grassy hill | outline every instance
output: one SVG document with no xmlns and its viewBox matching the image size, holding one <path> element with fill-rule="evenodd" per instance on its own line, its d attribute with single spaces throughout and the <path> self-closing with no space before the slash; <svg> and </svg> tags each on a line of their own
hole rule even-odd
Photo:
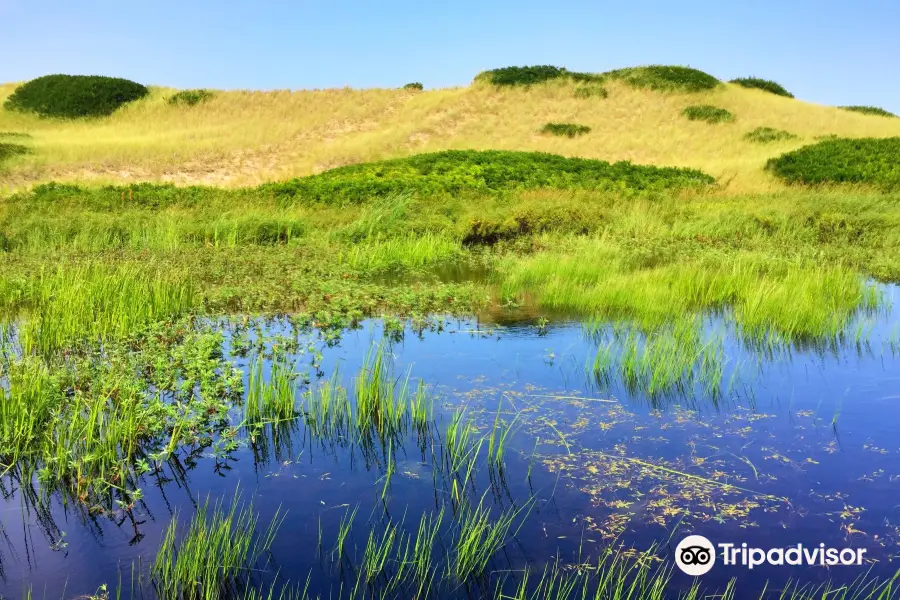
<svg viewBox="0 0 900 600">
<path fill-rule="evenodd" d="M 252 92 L 246 91 L 219 92 L 194 106 L 167 101 L 177 90 L 156 87 L 149 95 L 100 120 L 58 121 L 0 109 L 0 132 L 30 133 L 30 153 L 14 157 L 0 175 L 0 190 L 51 180 L 105 183 L 153 181 L 238 187 L 317 173 L 333 167 L 447 149 L 531 150 L 612 161 L 628 160 L 641 164 L 693 167 L 713 175 L 732 193 L 777 191 L 785 186 L 763 169 L 769 159 L 811 143 L 824 136 L 857 137 L 900 137 L 900 120 L 818 105 L 728 83 L 700 93 L 667 93 L 634 88 L 615 80 L 604 82 L 609 97 L 576 97 L 577 83 L 561 80 L 524 88 L 501 88 L 478 82 L 468 87 L 424 91 L 391 89 Z M 688 106 L 710 105 L 727 110 L 735 116 L 732 122 L 713 124 L 690 120 L 682 114 Z M 573 123 L 590 127 L 591 133 L 574 138 L 543 135 L 540 128 L 552 122 Z M 743 136 L 761 126 L 786 131 L 798 137 L 766 144 L 749 143 Z M 0 85 L 0 104 L 15 90 L 16 84 Z"/>
</svg>

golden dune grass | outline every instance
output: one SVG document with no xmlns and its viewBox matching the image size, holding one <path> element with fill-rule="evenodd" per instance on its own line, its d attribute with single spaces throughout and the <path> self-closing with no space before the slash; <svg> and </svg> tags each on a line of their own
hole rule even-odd
<svg viewBox="0 0 900 600">
<path fill-rule="evenodd" d="M 618 83 L 608 84 L 609 98 L 576 99 L 572 83 L 553 83 L 526 89 L 498 89 L 484 85 L 419 92 L 390 89 L 252 92 L 248 91 L 219 92 L 212 100 L 194 107 L 170 106 L 165 100 L 174 90 L 154 87 L 151 95 L 102 120 L 69 122 L 42 119 L 0 110 L 0 131 L 29 132 L 33 154 L 12 160 L 0 178 L 0 187 L 11 188 L 49 179 L 111 183 L 147 180 L 237 186 L 306 175 L 340 165 L 452 148 L 531 150 L 610 160 L 630 160 L 636 163 L 697 167 L 715 176 L 732 192 L 769 191 L 783 187 L 762 169 L 767 159 L 816 140 L 817 135 L 900 137 L 900 120 L 859 114 L 730 85 L 709 93 L 670 94 L 634 89 Z M 728 109 L 737 117 L 733 122 L 714 125 L 686 120 L 680 111 L 692 104 L 711 104 Z M 741 137 L 758 126 L 786 129 L 800 138 L 766 145 L 751 144 Z M 537 130 L 550 121 L 590 125 L 592 133 L 575 139 L 540 135 Z M 0 102 L 13 91 L 15 84 L 0 85 Z"/>
</svg>

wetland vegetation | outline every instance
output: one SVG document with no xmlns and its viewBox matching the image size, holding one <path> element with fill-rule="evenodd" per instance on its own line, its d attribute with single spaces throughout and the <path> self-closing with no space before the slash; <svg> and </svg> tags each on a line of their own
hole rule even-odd
<svg viewBox="0 0 900 600">
<path fill-rule="evenodd" d="M 793 150 L 794 135 L 763 125 L 751 133 L 765 158 L 753 168 L 771 187 L 735 190 L 720 170 L 574 157 L 541 151 L 452 149 L 387 156 L 241 187 L 46 182 L 9 191 L 0 211 L 0 597 L 298 598 L 592 598 L 606 600 L 686 598 L 887 599 L 900 597 L 894 560 L 900 544 L 896 510 L 896 372 L 900 364 L 900 315 L 895 303 L 900 270 L 900 207 L 891 169 L 897 138 L 831 139 Z M 671 121 L 746 119 L 732 103 L 698 105 L 694 95 L 745 93 L 693 68 L 653 66 L 594 75 L 544 67 L 498 69 L 477 76 L 495 87 L 473 93 L 532 95 L 563 106 L 607 105 L 620 93 L 663 97 Z M 865 547 L 872 561 L 863 569 L 721 570 L 696 581 L 673 568 L 673 547 L 688 532 L 728 541 Z M 157 97 L 178 118 L 197 118 L 230 101 L 228 92 L 189 91 Z M 525 136 L 549 123 L 574 146 L 605 135 L 600 120 L 584 117 L 584 125 L 531 117 Z M 15 110 L 10 130 L 50 136 L 53 125 Z M 582 89 L 602 89 L 603 103 L 584 102 Z"/>
</svg>

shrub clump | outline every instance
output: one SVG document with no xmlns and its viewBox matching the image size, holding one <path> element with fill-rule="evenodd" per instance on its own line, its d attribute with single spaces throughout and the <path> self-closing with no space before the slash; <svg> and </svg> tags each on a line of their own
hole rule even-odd
<svg viewBox="0 0 900 600">
<path fill-rule="evenodd" d="M 755 77 L 746 77 L 744 78 L 737 78 L 730 81 L 730 83 L 736 84 L 746 88 L 759 89 L 774 94 L 794 99 L 794 95 L 789 92 L 781 85 L 773 81 Z"/>
<path fill-rule="evenodd" d="M 791 184 L 856 183 L 874 185 L 890 191 L 900 189 L 900 137 L 886 138 L 833 139 L 806 146 L 768 161 L 767 168 Z"/>
<path fill-rule="evenodd" d="M 603 74 L 604 77 L 621 80 L 633 87 L 646 88 L 658 91 L 697 92 L 715 89 L 720 85 L 720 81 L 711 75 L 699 70 L 683 66 L 649 65 L 614 70 Z"/>
<path fill-rule="evenodd" d="M 6 159 L 21 155 L 28 154 L 30 151 L 28 147 L 18 144 L 0 142 L 0 163 L 4 162 Z"/>
<path fill-rule="evenodd" d="M 478 74 L 475 78 L 475 82 L 483 82 L 499 86 L 528 86 L 559 79 L 567 79 L 580 82 L 603 81 L 603 76 L 596 74 L 570 71 L 564 68 L 547 65 L 537 66 L 515 66 L 489 70 Z"/>
<path fill-rule="evenodd" d="M 711 105 L 696 105 L 689 106 L 682 111 L 683 116 L 693 121 L 704 121 L 711 124 L 731 121 L 735 118 L 732 113 L 725 109 L 716 107 Z"/>
<path fill-rule="evenodd" d="M 548 123 L 541 129 L 541 133 L 572 138 L 589 133 L 592 129 L 588 126 L 570 123 Z"/>
<path fill-rule="evenodd" d="M 405 90 L 419 91 L 423 91 L 424 87 L 421 82 L 412 82 L 404 85 L 403 88 Z"/>
<path fill-rule="evenodd" d="M 204 89 L 190 89 L 180 91 L 169 97 L 167 102 L 171 105 L 179 105 L 194 106 L 211 98 L 215 95 L 212 91 Z"/>
<path fill-rule="evenodd" d="M 768 127 L 759 127 L 751 131 L 744 135 L 745 140 L 756 143 L 770 143 L 799 137 L 789 132 Z"/>
<path fill-rule="evenodd" d="M 149 95 L 148 87 L 125 79 L 100 76 L 65 75 L 57 74 L 42 77 L 32 80 L 20 86 L 9 96 L 4 104 L 5 109 L 35 113 L 43 117 L 60 118 L 75 118 L 108 116 L 123 105 Z"/>
<path fill-rule="evenodd" d="M 559 189 L 605 189 L 636 192 L 710 185 L 716 183 L 714 178 L 698 170 L 693 169 L 636 165 L 626 161 L 613 163 L 597 160 L 565 157 L 548 153 L 505 151 L 452 150 L 441 152 L 414 155 L 409 157 L 341 167 L 315 175 L 280 183 L 264 184 L 260 190 L 280 198 L 332 204 L 360 203 L 393 193 L 409 191 L 422 197 L 467 194 L 487 194 L 515 190 L 544 188 Z"/>
<path fill-rule="evenodd" d="M 880 107 L 870 106 L 853 105 L 851 106 L 840 106 L 841 109 L 860 113 L 870 115 L 889 117 L 894 117 L 898 116 Z"/>
<path fill-rule="evenodd" d="M 581 98 L 586 99 L 595 97 L 604 99 L 608 98 L 609 94 L 608 90 L 606 88 L 599 85 L 590 85 L 586 86 L 581 86 L 576 88 L 574 94 L 575 98 Z"/>
</svg>

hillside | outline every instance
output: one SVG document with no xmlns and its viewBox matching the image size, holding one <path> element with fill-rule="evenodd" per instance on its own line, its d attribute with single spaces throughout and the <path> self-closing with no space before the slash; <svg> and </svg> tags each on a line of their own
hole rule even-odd
<svg viewBox="0 0 900 600">
<path fill-rule="evenodd" d="M 633 161 L 637 163 L 698 168 L 714 176 L 732 193 L 774 191 L 784 186 L 762 169 L 768 159 L 813 142 L 820 136 L 863 137 L 900 136 L 900 119 L 883 118 L 814 104 L 728 83 L 714 91 L 679 94 L 636 89 L 615 81 L 606 83 L 608 98 L 575 98 L 572 82 L 553 82 L 527 88 L 499 88 L 484 84 L 422 92 L 389 89 L 255 92 L 249 91 L 220 92 L 195 106 L 173 105 L 166 101 L 176 90 L 152 87 L 150 95 L 99 121 L 53 121 L 0 109 L 0 132 L 29 133 L 32 153 L 14 158 L 0 177 L 0 188 L 8 189 L 48 180 L 114 183 L 153 181 L 238 187 L 316 173 L 337 166 L 446 149 L 537 150 L 578 157 Z M 732 122 L 713 124 L 689 120 L 681 113 L 686 107 L 706 104 L 726 109 L 735 116 Z M 573 139 L 540 134 L 547 122 L 570 122 L 591 127 L 591 133 Z M 799 137 L 765 144 L 749 143 L 743 136 L 760 126 L 785 130 Z M 16 88 L 16 84 L 0 85 L 0 104 Z"/>
</svg>

